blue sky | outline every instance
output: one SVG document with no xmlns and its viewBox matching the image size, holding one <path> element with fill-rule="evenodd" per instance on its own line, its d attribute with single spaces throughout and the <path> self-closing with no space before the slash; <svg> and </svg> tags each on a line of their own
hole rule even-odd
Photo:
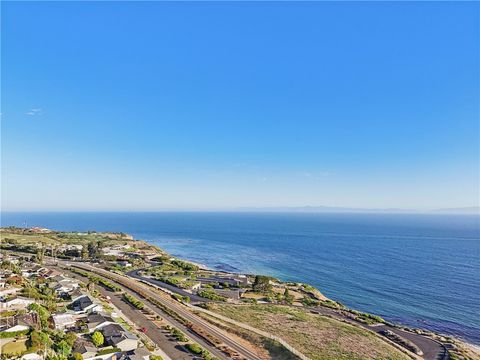
<svg viewBox="0 0 480 360">
<path fill-rule="evenodd" d="M 479 202 L 479 4 L 446 2 L 337 2 L 2 2 L 2 81 L 2 209 L 7 210 L 131 210 L 234 208 L 238 206 L 297 206 L 312 205 L 366 207 L 432 208 L 474 206 Z"/>
</svg>

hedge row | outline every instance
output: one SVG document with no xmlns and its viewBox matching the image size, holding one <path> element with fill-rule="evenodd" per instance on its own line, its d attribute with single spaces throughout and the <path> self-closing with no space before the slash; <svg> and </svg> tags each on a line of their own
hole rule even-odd
<svg viewBox="0 0 480 360">
<path fill-rule="evenodd" d="M 82 276 L 86 277 L 90 280 L 94 282 L 98 282 L 99 283 L 110 290 L 114 292 L 120 292 L 121 288 L 110 282 L 101 277 L 95 276 L 89 273 L 76 268 L 70 268 L 69 270 Z"/>
<path fill-rule="evenodd" d="M 134 297 L 130 295 L 125 293 L 124 295 L 123 293 L 123 298 L 137 309 L 142 310 L 144 307 L 144 303 Z"/>
<path fill-rule="evenodd" d="M 27 335 L 30 331 L 30 329 L 26 329 L 28 330 L 15 331 L 9 332 L 3 331 L 5 332 L 0 332 L 0 338 L 11 338 L 19 336 Z"/>
</svg>

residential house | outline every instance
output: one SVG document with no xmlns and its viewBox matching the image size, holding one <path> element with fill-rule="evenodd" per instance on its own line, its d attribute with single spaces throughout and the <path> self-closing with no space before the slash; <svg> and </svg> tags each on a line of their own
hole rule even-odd
<svg viewBox="0 0 480 360">
<path fill-rule="evenodd" d="M 70 297 L 71 301 L 74 301 L 85 295 L 86 294 L 82 292 L 81 288 L 77 288 L 68 294 Z"/>
<path fill-rule="evenodd" d="M 97 353 L 97 349 L 92 342 L 84 338 L 78 338 L 75 342 L 74 346 L 72 350 L 73 353 L 79 353 L 82 357 L 84 360 L 95 357 Z"/>
<path fill-rule="evenodd" d="M 69 329 L 75 327 L 76 321 L 76 319 L 74 315 L 69 313 L 58 313 L 60 314 L 56 314 L 52 315 L 52 321 L 54 326 L 56 330 L 64 330 Z"/>
<path fill-rule="evenodd" d="M 78 288 L 79 288 L 79 286 L 78 282 L 72 279 L 64 277 L 57 277 L 55 278 L 62 278 L 52 283 L 51 282 L 49 286 L 55 290 L 55 292 L 62 296 L 64 296 L 68 295 Z"/>
<path fill-rule="evenodd" d="M 35 302 L 33 299 L 26 298 L 22 297 L 16 297 L 11 299 L 10 299 L 3 302 L 0 302 L 0 309 L 4 309 L 15 310 L 25 309 L 31 304 Z"/>
<path fill-rule="evenodd" d="M 97 312 L 101 312 L 103 309 L 102 305 L 96 303 L 87 295 L 83 295 L 78 298 L 71 303 L 71 307 L 77 314 L 86 313 Z"/>
<path fill-rule="evenodd" d="M 9 287 L 7 288 L 2 288 L 2 290 L 0 290 L 0 299 L 4 299 L 8 296 L 14 295 L 21 290 L 21 288 L 13 287 Z"/>
<path fill-rule="evenodd" d="M 55 270 L 51 269 L 45 269 L 39 271 L 40 275 L 41 276 L 46 279 L 54 278 L 60 275 L 61 275 L 61 273 Z"/>
<path fill-rule="evenodd" d="M 10 316 L 0 317 L 0 329 L 8 329 L 18 325 L 28 327 L 26 328 L 40 329 L 40 320 L 38 314 L 35 312 L 31 312 L 26 314 L 19 314 Z"/>
<path fill-rule="evenodd" d="M 125 360 L 149 360 L 150 358 L 151 352 L 147 349 L 144 347 L 140 347 L 136 349 L 128 352 L 127 352 L 125 356 Z"/>
<path fill-rule="evenodd" d="M 36 353 L 29 353 L 24 355 L 19 359 L 24 360 L 43 360 L 43 356 L 40 355 Z"/>
<path fill-rule="evenodd" d="M 130 351 L 136 349 L 138 346 L 138 339 L 135 335 L 128 331 L 124 329 L 121 325 L 117 324 L 110 324 L 105 326 L 100 330 L 104 336 L 106 344 L 120 349 L 123 351 Z"/>
<path fill-rule="evenodd" d="M 100 313 L 93 313 L 88 315 L 86 319 L 88 330 L 90 333 L 102 328 L 110 324 L 114 324 L 115 322 L 110 316 Z"/>
<path fill-rule="evenodd" d="M 30 329 L 30 327 L 25 325 L 16 325 L 11 327 L 10 327 L 3 330 L 0 332 L 10 332 L 25 331 Z"/>
<path fill-rule="evenodd" d="M 37 264 L 27 262 L 22 266 L 21 271 L 21 275 L 26 278 L 36 277 L 37 276 L 41 275 L 42 271 L 45 271 L 46 269 Z"/>
</svg>

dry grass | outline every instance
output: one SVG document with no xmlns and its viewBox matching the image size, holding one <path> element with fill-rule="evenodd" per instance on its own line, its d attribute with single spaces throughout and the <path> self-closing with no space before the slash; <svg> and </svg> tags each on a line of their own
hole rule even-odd
<svg viewBox="0 0 480 360">
<path fill-rule="evenodd" d="M 279 336 L 312 359 L 324 360 L 333 359 L 337 360 L 374 359 L 389 359 L 393 360 L 408 359 L 408 357 L 380 339 L 375 335 L 363 329 L 326 317 L 313 314 L 303 309 L 277 305 L 245 305 L 215 304 L 213 310 L 228 317 L 251 325 Z"/>
<path fill-rule="evenodd" d="M 26 342 L 28 340 L 24 339 L 26 340 L 17 340 L 6 344 L 2 347 L 1 352 L 5 355 L 18 355 L 23 353 L 27 351 Z"/>
</svg>

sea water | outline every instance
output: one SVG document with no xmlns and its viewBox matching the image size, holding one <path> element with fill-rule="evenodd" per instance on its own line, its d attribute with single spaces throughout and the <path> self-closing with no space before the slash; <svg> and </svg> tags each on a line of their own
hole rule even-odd
<svg viewBox="0 0 480 360">
<path fill-rule="evenodd" d="M 67 231 L 85 231 L 89 230 L 126 232 L 159 246 L 176 256 L 194 261 L 215 269 L 237 272 L 256 273 L 274 276 L 286 281 L 304 282 L 315 286 L 327 296 L 352 308 L 381 315 L 389 320 L 411 326 L 425 328 L 463 338 L 480 345 L 480 219 L 477 215 L 377 214 L 288 213 L 197 212 L 117 213 L 67 213 L 2 213 L 2 226 L 22 226 L 26 220 L 28 227 L 38 226 Z"/>
</svg>

